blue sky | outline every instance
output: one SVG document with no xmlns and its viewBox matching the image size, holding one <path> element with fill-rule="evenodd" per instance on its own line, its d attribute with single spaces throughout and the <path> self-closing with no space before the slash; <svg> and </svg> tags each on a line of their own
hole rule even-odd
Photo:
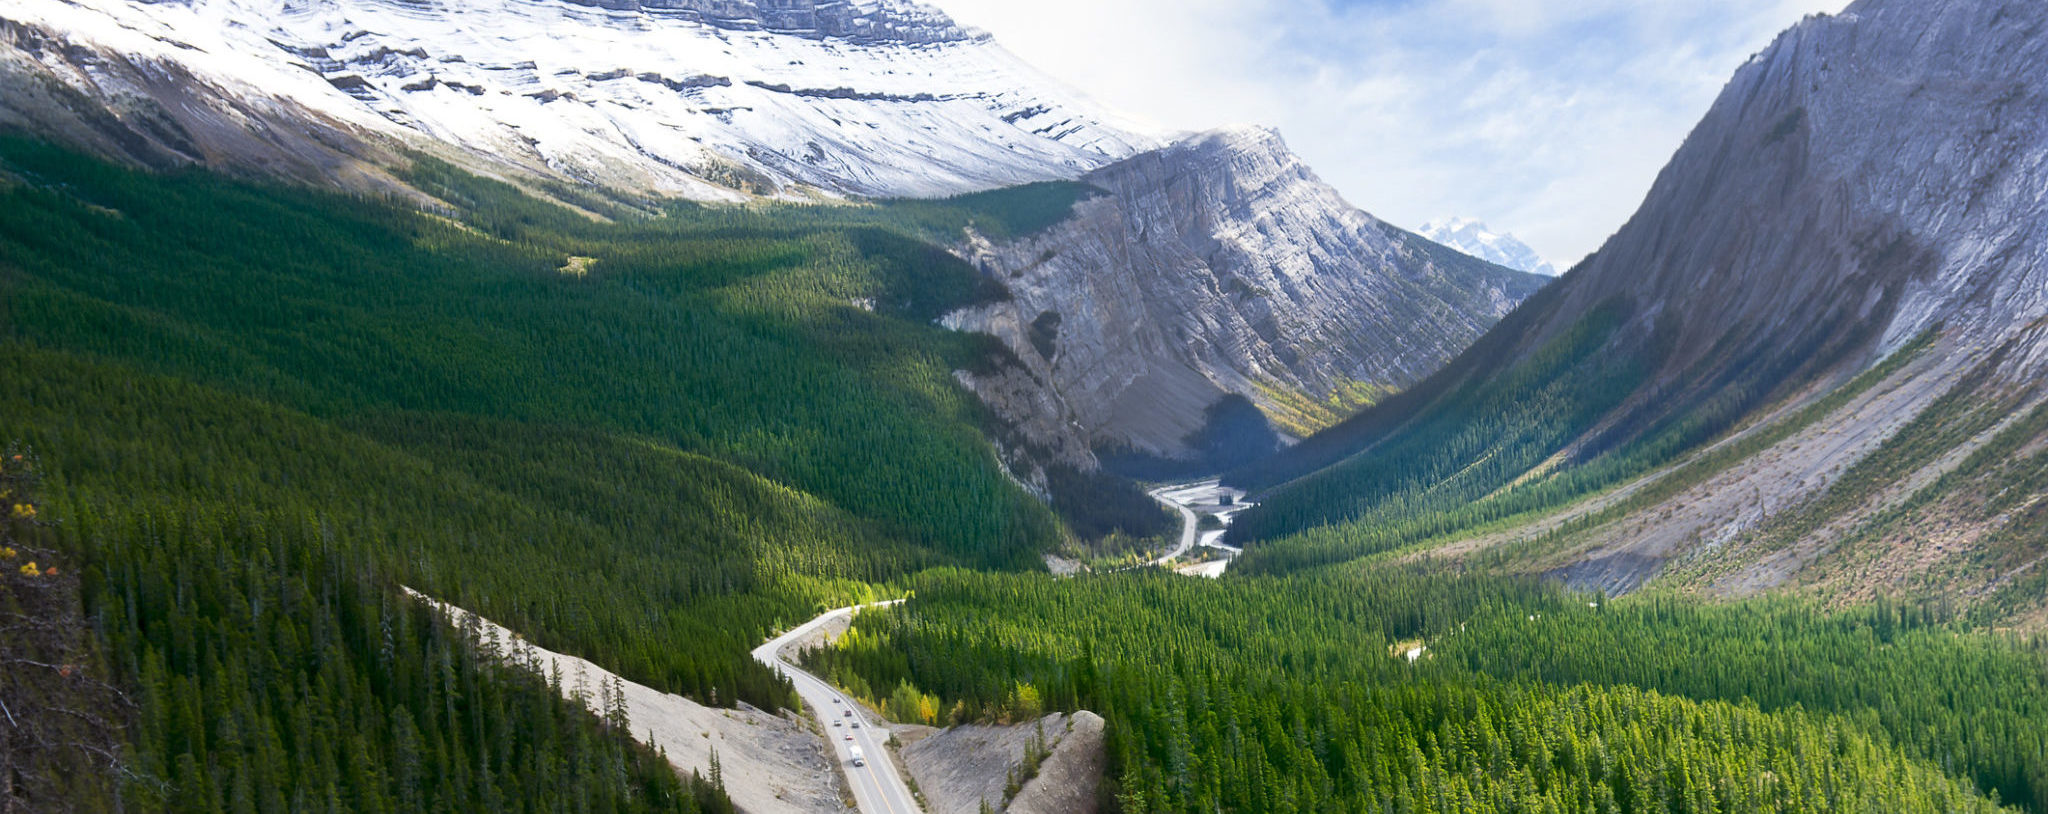
<svg viewBox="0 0 2048 814">
<path fill-rule="evenodd" d="M 1593 250 L 1633 212 L 1657 173 L 1739 64 L 1808 13 L 1840 11 L 1846 0 L 1031 0 L 929 0 L 969 24 L 989 30 L 1012 51 L 1112 107 L 1171 130 L 1197 130 L 1232 124 L 1269 124 L 1354 204 L 1405 228 L 1447 215 L 1473 217 L 1520 236 L 1563 269 Z"/>
</svg>

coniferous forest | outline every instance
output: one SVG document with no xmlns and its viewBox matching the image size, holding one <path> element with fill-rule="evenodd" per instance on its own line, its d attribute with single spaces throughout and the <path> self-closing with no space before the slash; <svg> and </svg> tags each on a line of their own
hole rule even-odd
<svg viewBox="0 0 2048 814">
<path fill-rule="evenodd" d="M 26 140 L 4 140 L 0 152 L 0 432 L 38 468 L 36 539 L 52 578 L 18 575 L 10 589 L 76 579 L 68 598 L 46 601 L 75 615 L 74 669 L 129 702 L 102 721 L 106 748 L 129 756 L 99 799 L 174 810 L 694 810 L 723 800 L 707 783 L 679 783 L 627 733 L 608 731 L 401 595 L 406 586 L 501 621 L 547 647 L 589 657 L 637 680 L 717 705 L 791 706 L 786 683 L 746 657 L 771 632 L 926 567 L 1025 568 L 1069 526 L 1004 475 L 983 438 L 997 429 L 949 372 L 1002 361 L 991 345 L 928 325 L 953 305 L 1003 293 L 918 235 L 975 219 L 986 229 L 1027 228 L 1061 212 L 1082 190 L 1056 184 L 945 206 L 637 211 L 600 200 L 581 213 L 422 158 L 412 181 L 456 208 L 423 214 L 417 204 L 237 182 L 200 172 L 145 175 Z"/>
<path fill-rule="evenodd" d="M 2048 646 L 1930 602 L 1828 607 L 1783 598 L 1717 605 L 1656 593 L 1609 600 L 1530 579 L 1436 572 L 1359 558 L 1597 490 L 1721 429 L 1719 407 L 1641 429 L 1606 462 L 1524 492 L 1497 487 L 1636 383 L 1640 360 L 1590 357 L 1621 315 L 1599 313 L 1527 361 L 1527 376 L 1443 396 L 1467 414 L 1411 426 L 1417 453 L 1340 466 L 1245 521 L 1272 542 L 1214 581 L 1145 570 L 1054 579 L 1038 556 L 1072 537 L 1143 536 L 1171 529 L 1134 484 L 1107 475 L 1051 472 L 1050 506 L 1007 475 L 987 439 L 1005 432 L 951 375 L 1007 363 L 999 344 L 934 326 L 941 313 L 1007 292 L 935 244 L 970 223 L 985 234 L 1025 234 L 1058 220 L 1089 189 L 1052 183 L 943 201 L 710 208 L 553 193 L 571 207 L 419 157 L 406 180 L 440 203 L 337 195 L 188 172 L 141 174 L 26 140 L 0 140 L 0 432 L 13 445 L 0 463 L 0 700 L 17 725 L 0 745 L 0 793 L 49 809 L 176 811 L 730 811 L 719 777 L 681 777 L 614 717 L 589 714 L 526 665 L 522 644 L 492 641 L 406 596 L 414 588 L 642 682 L 719 706 L 794 707 L 790 685 L 747 658 L 750 647 L 827 607 L 908 595 L 809 657 L 812 668 L 899 719 L 934 724 L 1029 721 L 1045 711 L 1091 709 L 1108 720 L 1104 812 L 2048 812 Z"/>
<path fill-rule="evenodd" d="M 860 616 L 851 635 L 809 657 L 816 671 L 842 682 L 932 695 L 957 721 L 1025 718 L 1038 709 L 1090 708 L 1107 718 L 1113 778 L 1103 803 L 1118 811 L 1945 811 L 2048 810 L 2048 645 L 2007 636 L 1968 633 L 1938 607 L 1884 605 L 1836 614 L 1784 600 L 1715 608 L 1656 596 L 1605 601 L 1528 579 L 1355 571 L 1197 581 L 1162 573 L 1066 580 L 942 571 L 914 580 L 915 600 Z"/>
</svg>

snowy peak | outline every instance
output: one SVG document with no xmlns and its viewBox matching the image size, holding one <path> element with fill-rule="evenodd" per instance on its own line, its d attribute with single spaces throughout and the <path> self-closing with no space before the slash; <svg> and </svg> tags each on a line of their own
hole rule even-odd
<svg viewBox="0 0 2048 814">
<path fill-rule="evenodd" d="M 10 35 L 0 38 L 0 118 L 143 163 L 231 165 L 268 173 L 296 163 L 302 176 L 318 177 L 396 146 L 467 158 L 472 166 L 630 191 L 701 199 L 936 196 L 1077 176 L 1161 142 L 1022 62 L 980 32 L 961 27 L 931 7 L 900 0 L 464 0 L 192 0 L 172 4 L 128 0 L 10 0 Z M 305 144 L 275 142 L 310 132 Z"/>
<path fill-rule="evenodd" d="M 1533 249 L 1511 234 L 1493 232 L 1483 223 L 1473 220 L 1455 217 L 1450 219 L 1428 222 L 1417 232 L 1427 239 L 1492 263 L 1521 271 L 1551 276 L 1558 275 L 1556 268 Z"/>
</svg>

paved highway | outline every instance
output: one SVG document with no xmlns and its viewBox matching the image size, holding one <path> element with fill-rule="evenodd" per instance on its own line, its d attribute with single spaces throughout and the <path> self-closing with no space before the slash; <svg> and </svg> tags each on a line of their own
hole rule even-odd
<svg viewBox="0 0 2048 814">
<path fill-rule="evenodd" d="M 1241 502 L 1244 491 L 1221 486 L 1218 479 L 1158 487 L 1149 493 L 1155 500 L 1176 510 L 1183 519 L 1182 533 L 1177 545 L 1152 564 L 1171 568 L 1176 560 L 1184 558 L 1191 549 L 1198 545 L 1223 551 L 1226 559 L 1177 568 L 1180 573 L 1211 577 L 1220 576 L 1233 558 L 1242 553 L 1242 549 L 1220 543 L 1224 530 L 1199 531 L 1199 515 L 1193 508 L 1198 505 L 1204 506 L 1227 527 L 1236 512 L 1253 505 Z M 1221 501 L 1227 497 L 1231 502 L 1229 509 L 1224 511 Z"/>
<path fill-rule="evenodd" d="M 1165 566 L 1186 554 L 1197 542 L 1198 516 L 1180 497 L 1181 492 L 1205 488 L 1211 486 L 1213 482 L 1194 483 L 1161 487 L 1149 493 L 1154 499 L 1175 509 L 1182 517 L 1182 532 L 1177 546 L 1155 561 L 1154 565 Z"/>
<path fill-rule="evenodd" d="M 852 790 L 858 810 L 864 814 L 919 814 L 921 810 L 898 772 L 892 757 L 885 751 L 888 732 L 851 699 L 821 679 L 782 658 L 784 647 L 832 620 L 849 616 L 859 609 L 897 604 L 889 602 L 832 610 L 754 649 L 754 658 L 787 676 L 826 734 L 834 755 Z M 851 748 L 858 746 L 863 754 L 865 766 L 853 766 Z"/>
</svg>

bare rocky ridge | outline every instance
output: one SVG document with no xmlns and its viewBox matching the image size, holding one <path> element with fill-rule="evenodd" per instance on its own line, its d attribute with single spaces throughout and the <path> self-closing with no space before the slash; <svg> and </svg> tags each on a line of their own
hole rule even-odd
<svg viewBox="0 0 2048 814">
<path fill-rule="evenodd" d="M 1001 245 L 971 236 L 962 254 L 1010 288 L 1013 299 L 948 315 L 946 325 L 996 335 L 1013 351 L 1042 390 L 1028 394 L 976 387 L 1006 417 L 1043 416 L 1039 401 L 1050 392 L 1062 407 L 1057 438 L 1035 437 L 1041 445 L 1061 448 L 1123 446 L 1160 456 L 1188 458 L 1187 436 L 1205 426 L 1205 409 L 1227 394 L 1245 395 L 1271 415 L 1292 411 L 1287 395 L 1322 403 L 1348 388 L 1382 392 L 1407 386 L 1432 371 L 1543 283 L 1540 278 L 1471 259 L 1388 225 L 1346 203 L 1268 129 L 1246 128 L 1206 134 L 1090 172 L 1082 180 L 1105 193 L 1078 203 L 1068 221 Z"/>
<path fill-rule="evenodd" d="M 1970 0 L 1863 0 L 1841 16 L 1808 18 L 1743 67 L 1661 176 L 1638 214 L 1567 285 L 1559 316 L 1531 338 L 1538 342 L 1607 296 L 1629 296 L 1644 334 L 1661 327 L 1677 334 L 1667 371 L 1683 370 L 1732 336 L 1743 350 L 1766 347 L 1838 349 L 1841 358 L 1864 366 L 1939 323 L 1960 340 L 1994 348 L 2048 312 L 2048 238 L 2042 193 L 2048 174 L 2047 46 L 2040 29 L 2048 15 L 2039 4 Z"/>
<path fill-rule="evenodd" d="M 82 44 L 49 26 L 18 21 L 11 16 L 0 19 L 0 129 L 39 134 L 75 148 L 156 168 L 196 164 L 260 173 L 305 183 L 355 189 L 393 189 L 401 185 L 384 169 L 400 161 L 389 142 L 374 137 L 375 128 L 328 115 L 289 99 L 290 83 L 263 95 L 226 88 L 180 64 L 108 47 Z M 301 88 L 324 93 L 319 84 L 304 83 Z"/>
<path fill-rule="evenodd" d="M 978 814 L 985 802 L 990 809 L 1018 814 L 1088 814 L 1096 809 L 1096 793 L 1103 771 L 1103 718 L 1084 710 L 1071 716 L 1055 713 L 1035 722 L 1005 726 L 966 725 L 940 730 L 911 728 L 901 755 L 917 781 L 931 814 Z M 1019 767 L 1031 742 L 1041 735 L 1052 753 L 1042 761 L 1037 776 L 1024 784 L 1006 808 L 1003 794 L 1012 771 Z"/>
<path fill-rule="evenodd" d="M 1880 501 L 1837 528 L 1816 530 L 1801 550 L 1749 550 L 1742 541 L 1761 538 L 1774 518 L 1826 493 L 1840 476 L 1978 368 L 1963 386 L 1980 389 L 1987 403 L 2039 388 L 2045 360 L 2034 328 L 2048 313 L 2048 46 L 2041 37 L 2048 13 L 2039 3 L 1864 0 L 1840 16 L 1808 19 L 1746 65 L 1662 177 L 1644 209 L 1573 281 L 1572 302 L 1586 306 L 1604 291 L 1624 290 L 1638 302 L 1639 319 L 1678 325 L 1671 372 L 1699 362 L 1712 345 L 1733 336 L 1759 350 L 1814 348 L 1839 363 L 1833 377 L 1859 372 L 1927 330 L 1941 331 L 1928 363 L 1907 367 L 1873 396 L 1889 409 L 1847 408 L 1644 517 L 1691 517 L 1689 524 L 1624 520 L 1596 533 L 1581 565 L 1565 570 L 1577 582 L 1632 588 L 1673 558 L 1707 556 L 1751 563 L 1716 581 L 1716 590 L 1747 593 L 1787 584 L 1886 506 L 1900 503 L 1961 462 L 1955 454 L 1926 462 L 1936 468 L 1870 498 Z M 1644 562 L 1617 572 L 1607 565 L 1634 557 Z"/>
<path fill-rule="evenodd" d="M 1934 337 L 1922 356 L 1810 425 L 1659 503 L 1556 544 L 1531 564 L 1583 587 L 1630 591 L 1678 564 L 1676 578 L 1716 593 L 1745 594 L 1803 583 L 1825 592 L 1868 592 L 1870 583 L 1981 595 L 2039 559 L 2041 537 L 1948 533 L 1957 529 L 2039 529 L 2037 513 L 1987 510 L 1984 495 L 2029 483 L 2008 469 L 1978 467 L 1975 484 L 1944 477 L 2007 430 L 2038 403 L 2048 363 L 2042 328 L 2048 308 L 2048 5 L 2002 0 L 1860 0 L 1841 15 L 1809 17 L 1743 66 L 1661 175 L 1638 213 L 1603 247 L 1488 344 L 1487 357 L 1460 361 L 1470 381 L 1496 375 L 1601 308 L 1620 304 L 1626 320 L 1602 354 L 1637 354 L 1655 367 L 1643 385 L 1563 454 L 1567 459 L 1718 398 L 1752 398 L 1750 430 L 1785 418 L 1925 335 Z M 1924 458 L 1891 466 L 1879 484 L 1844 478 L 1924 417 L 1955 426 L 1920 429 Z M 1790 526 L 1802 510 L 1826 500 L 1834 517 L 1812 528 Z M 1952 540 L 1941 552 L 1905 557 L 1926 532 Z M 1533 540 L 1534 533 L 1460 542 L 1459 552 L 1506 537 Z M 1972 424 L 1973 409 L 2002 413 Z M 2037 451 L 2013 466 L 2039 466 Z"/>
</svg>

